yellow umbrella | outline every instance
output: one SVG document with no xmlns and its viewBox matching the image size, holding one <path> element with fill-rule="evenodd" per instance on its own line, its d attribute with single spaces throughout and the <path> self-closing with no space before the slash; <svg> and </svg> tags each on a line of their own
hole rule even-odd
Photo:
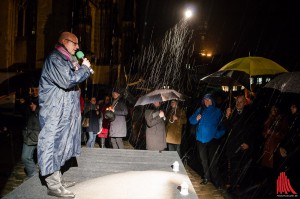
<svg viewBox="0 0 300 199">
<path fill-rule="evenodd" d="M 288 71 L 277 63 L 269 59 L 262 57 L 253 57 L 249 56 L 251 57 L 244 57 L 236 59 L 228 63 L 220 69 L 218 70 L 220 71 L 233 70 L 241 71 L 245 72 L 251 76 L 268 75 L 273 75 L 281 73 L 288 72 Z"/>
</svg>

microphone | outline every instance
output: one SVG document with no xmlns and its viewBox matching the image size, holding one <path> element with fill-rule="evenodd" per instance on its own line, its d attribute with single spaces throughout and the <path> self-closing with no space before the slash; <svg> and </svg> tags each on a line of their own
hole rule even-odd
<svg viewBox="0 0 300 199">
<path fill-rule="evenodd" d="M 76 55 L 77 59 L 82 59 L 80 60 L 84 59 L 84 53 L 81 51 L 77 51 L 75 55 Z M 90 71 L 91 74 L 94 74 L 94 70 L 90 67 L 88 67 Z"/>
</svg>

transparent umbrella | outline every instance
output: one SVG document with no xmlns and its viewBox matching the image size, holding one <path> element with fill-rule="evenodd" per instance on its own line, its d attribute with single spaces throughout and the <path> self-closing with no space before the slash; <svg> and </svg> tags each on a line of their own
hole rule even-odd
<svg viewBox="0 0 300 199">
<path fill-rule="evenodd" d="M 300 93 L 300 72 L 290 72 L 282 74 L 281 74 L 274 78 L 263 87 L 267 88 L 272 88 L 278 90 L 283 93 Z"/>
<path fill-rule="evenodd" d="M 180 93 L 175 90 L 171 89 L 157 89 L 139 98 L 136 103 L 135 106 L 142 105 L 150 104 L 156 102 L 162 102 L 172 100 L 174 99 L 184 101 L 187 97 L 184 95 Z"/>
</svg>

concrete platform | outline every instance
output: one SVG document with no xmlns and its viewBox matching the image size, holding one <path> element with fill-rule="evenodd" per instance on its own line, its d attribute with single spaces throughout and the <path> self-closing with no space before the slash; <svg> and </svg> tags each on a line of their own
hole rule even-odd
<svg viewBox="0 0 300 199">
<path fill-rule="evenodd" d="M 169 199 L 186 198 L 193 199 L 198 197 L 187 173 L 177 153 L 172 151 L 158 151 L 136 150 L 127 149 L 119 150 L 91 148 L 82 148 L 82 152 L 81 156 L 77 158 L 78 163 L 78 167 L 74 167 L 64 174 L 65 180 L 69 180 L 79 182 L 73 187 L 68 189 L 76 193 L 76 198 L 87 199 L 97 198 L 114 199 L 125 199 L 129 198 L 148 199 Z M 41 185 L 38 174 L 23 183 L 8 194 L 3 197 L 7 199 L 24 198 L 33 199 L 56 198 L 46 195 L 46 187 Z M 188 185 L 188 195 L 183 195 L 180 193 L 181 189 L 181 184 L 185 181 Z M 179 171 L 175 172 L 171 169 L 174 161 L 179 161 Z"/>
</svg>

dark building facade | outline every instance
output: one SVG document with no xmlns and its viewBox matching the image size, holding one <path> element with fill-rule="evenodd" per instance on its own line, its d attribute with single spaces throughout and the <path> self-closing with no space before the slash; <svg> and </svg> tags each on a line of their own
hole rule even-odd
<svg viewBox="0 0 300 199">
<path fill-rule="evenodd" d="M 0 24 L 2 28 L 0 31 L 0 43 L 4 50 L 0 55 L 0 69 L 5 69 L 16 65 L 23 70 L 32 70 L 41 68 L 45 57 L 53 48 L 60 33 L 64 31 L 68 31 L 72 32 L 78 36 L 80 47 L 86 56 L 90 59 L 95 70 L 95 74 L 90 81 L 93 84 L 114 84 L 117 80 L 122 83 L 122 69 L 131 58 L 134 46 L 135 24 L 135 0 L 66 0 L 62 1 L 56 0 L 2 0 L 0 4 L 2 11 L 0 15 Z"/>
</svg>

